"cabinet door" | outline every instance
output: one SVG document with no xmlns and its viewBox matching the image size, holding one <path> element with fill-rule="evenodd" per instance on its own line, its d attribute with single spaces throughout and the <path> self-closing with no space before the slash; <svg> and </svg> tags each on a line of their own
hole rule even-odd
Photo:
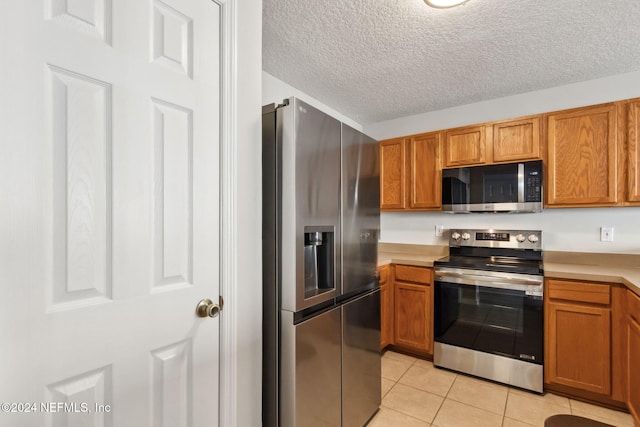
<svg viewBox="0 0 640 427">
<path fill-rule="evenodd" d="M 401 282 L 394 282 L 394 306 L 395 316 L 394 343 L 397 345 L 420 351 L 421 352 L 432 353 L 431 343 L 432 339 L 430 335 L 432 314 L 430 309 L 431 291 L 431 286 Z"/>
<path fill-rule="evenodd" d="M 484 125 L 447 130 L 445 134 L 445 167 L 451 167 L 478 164 L 485 162 L 486 130 Z"/>
<path fill-rule="evenodd" d="M 539 116 L 494 123 L 493 128 L 493 162 L 506 162 L 522 160 L 530 160 L 540 158 L 540 120 Z"/>
<path fill-rule="evenodd" d="M 546 341 L 545 350 L 546 354 L 545 375 L 546 382 L 563 385 L 608 396 L 611 391 L 611 313 L 609 308 L 578 305 L 574 304 L 549 302 L 546 308 Z"/>
<path fill-rule="evenodd" d="M 407 179 L 406 164 L 406 157 L 405 140 L 402 138 L 397 138 L 380 142 L 380 193 L 381 209 L 402 209 L 406 208 L 406 183 Z"/>
<path fill-rule="evenodd" d="M 634 418 L 636 425 L 640 425 L 640 298 L 634 294 L 629 290 L 627 295 L 628 301 L 627 336 L 627 359 L 628 373 L 627 384 L 628 388 L 627 393 L 628 406 L 631 413 Z"/>
<path fill-rule="evenodd" d="M 547 168 L 547 204 L 551 206 L 600 205 L 614 205 L 617 201 L 616 158 L 617 132 L 617 109 L 614 103 L 549 114 L 547 120 L 548 163 Z"/>
<path fill-rule="evenodd" d="M 631 319 L 630 318 L 628 328 L 628 364 L 629 368 L 628 377 L 628 405 L 636 423 L 636 424 L 640 425 L 640 342 L 640 324 Z"/>
<path fill-rule="evenodd" d="M 441 133 L 432 133 L 415 137 L 410 140 L 410 178 L 409 182 L 410 194 L 410 208 L 436 209 L 441 207 L 442 203 L 441 192 L 441 137 Z"/>
<path fill-rule="evenodd" d="M 393 321 L 392 314 L 392 285 L 389 278 L 390 266 L 388 265 L 379 266 L 380 282 L 380 310 L 381 314 L 380 318 L 381 336 L 381 349 L 384 349 L 387 345 L 392 344 Z"/>
<path fill-rule="evenodd" d="M 383 349 L 390 344 L 392 344 L 392 328 L 393 320 L 391 316 L 392 309 L 391 302 L 391 291 L 390 293 L 391 286 L 388 282 L 380 286 L 381 321 L 381 348 Z"/>
<path fill-rule="evenodd" d="M 628 137 L 627 156 L 626 160 L 627 164 L 627 202 L 640 202 L 640 100 L 634 100 L 629 104 L 628 117 Z"/>
</svg>

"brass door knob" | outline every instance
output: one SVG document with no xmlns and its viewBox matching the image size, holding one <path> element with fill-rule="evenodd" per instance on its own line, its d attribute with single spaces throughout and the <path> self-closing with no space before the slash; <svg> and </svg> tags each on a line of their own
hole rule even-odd
<svg viewBox="0 0 640 427">
<path fill-rule="evenodd" d="M 218 316 L 222 308 L 221 306 L 213 302 L 209 299 L 203 299 L 198 302 L 196 309 L 196 313 L 198 317 L 209 317 L 213 318 Z"/>
</svg>

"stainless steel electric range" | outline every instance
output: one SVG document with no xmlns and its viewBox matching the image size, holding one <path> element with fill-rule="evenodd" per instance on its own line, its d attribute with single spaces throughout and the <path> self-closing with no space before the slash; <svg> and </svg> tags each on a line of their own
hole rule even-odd
<svg viewBox="0 0 640 427">
<path fill-rule="evenodd" d="M 450 256 L 435 261 L 434 344 L 434 365 L 534 391 L 539 393 L 543 392 L 543 293 L 542 232 L 527 230 L 451 230 L 449 236 Z"/>
</svg>

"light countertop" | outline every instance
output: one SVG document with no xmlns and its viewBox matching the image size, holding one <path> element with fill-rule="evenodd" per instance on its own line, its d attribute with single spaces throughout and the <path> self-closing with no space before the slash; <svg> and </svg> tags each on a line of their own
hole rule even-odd
<svg viewBox="0 0 640 427">
<path fill-rule="evenodd" d="M 623 284 L 640 296 L 640 254 L 617 254 L 544 251 L 544 277 L 549 278 L 555 278 L 581 280 Z M 378 256 L 378 265 L 391 264 L 389 263 L 432 267 L 435 260 L 448 255 L 448 246 L 415 245 L 386 243 L 380 242 Z"/>
<path fill-rule="evenodd" d="M 407 244 L 383 243 L 378 243 L 378 265 L 391 264 L 400 264 L 413 265 L 427 267 L 433 267 L 433 262 L 438 259 L 448 255 L 448 246 L 419 245 Z"/>
</svg>

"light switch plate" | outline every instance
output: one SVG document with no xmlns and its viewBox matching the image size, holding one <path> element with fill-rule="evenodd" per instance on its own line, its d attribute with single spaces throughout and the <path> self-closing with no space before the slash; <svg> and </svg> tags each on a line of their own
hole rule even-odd
<svg viewBox="0 0 640 427">
<path fill-rule="evenodd" d="M 442 225 L 436 225 L 435 228 L 435 236 L 438 237 L 439 237 L 443 236 L 444 229 Z"/>
</svg>

